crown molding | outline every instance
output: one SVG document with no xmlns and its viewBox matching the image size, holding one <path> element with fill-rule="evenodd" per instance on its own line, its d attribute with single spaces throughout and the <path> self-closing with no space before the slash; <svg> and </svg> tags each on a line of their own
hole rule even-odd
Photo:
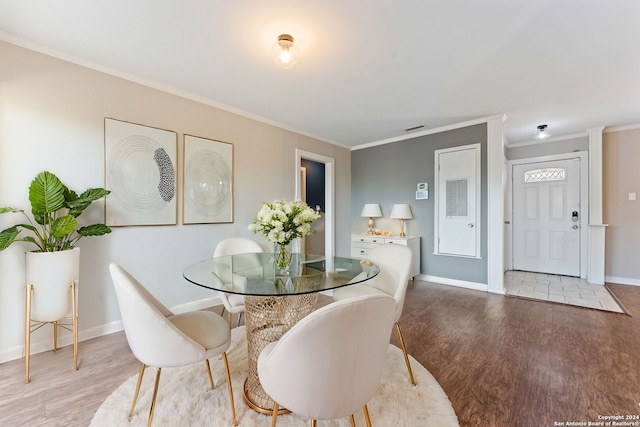
<svg viewBox="0 0 640 427">
<path fill-rule="evenodd" d="M 193 93 L 176 88 L 172 86 L 149 80 L 80 58 L 78 57 L 0 30 L 0 40 L 27 49 L 77 65 L 154 89 L 228 112 L 259 122 L 321 141 L 347 149 L 351 149 L 350 146 L 299 130 L 267 118 L 233 107 Z"/>
<path fill-rule="evenodd" d="M 504 122 L 506 119 L 506 114 L 500 114 L 467 121 L 445 126 L 425 130 L 407 135 L 400 136 L 358 145 L 351 148 L 352 151 L 378 146 L 400 141 L 412 139 L 423 136 L 432 134 L 441 133 L 447 131 L 471 126 L 488 122 L 496 119 L 500 119 Z"/>
<path fill-rule="evenodd" d="M 640 129 L 640 124 L 633 124 L 631 125 L 618 126 L 610 127 L 605 127 L 603 131 L 603 133 L 608 133 L 625 131 L 630 130 Z"/>
</svg>

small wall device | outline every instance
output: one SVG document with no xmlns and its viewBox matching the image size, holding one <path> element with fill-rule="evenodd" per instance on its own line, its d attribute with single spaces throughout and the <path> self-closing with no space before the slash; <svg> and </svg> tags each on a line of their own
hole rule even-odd
<svg viewBox="0 0 640 427">
<path fill-rule="evenodd" d="M 428 183 L 418 183 L 417 186 L 416 196 L 416 200 L 420 200 L 427 199 L 429 198 Z"/>
</svg>

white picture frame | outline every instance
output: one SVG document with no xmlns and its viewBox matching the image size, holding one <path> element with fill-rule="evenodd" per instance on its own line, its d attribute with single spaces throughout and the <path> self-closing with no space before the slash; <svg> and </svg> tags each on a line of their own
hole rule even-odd
<svg viewBox="0 0 640 427">
<path fill-rule="evenodd" d="M 177 132 L 128 122 L 105 117 L 105 188 L 112 192 L 106 196 L 105 207 L 105 221 L 108 226 L 173 225 L 177 224 Z"/>
<path fill-rule="evenodd" d="M 233 198 L 233 144 L 221 141 L 184 134 L 183 149 L 183 213 L 182 218 L 183 224 L 233 223 L 234 219 Z"/>
</svg>

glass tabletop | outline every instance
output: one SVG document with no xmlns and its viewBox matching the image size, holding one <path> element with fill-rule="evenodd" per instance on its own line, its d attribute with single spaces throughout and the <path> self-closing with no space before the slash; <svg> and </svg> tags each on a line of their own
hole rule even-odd
<svg viewBox="0 0 640 427">
<path fill-rule="evenodd" d="M 315 255 L 294 253 L 288 275 L 276 274 L 273 253 L 249 253 L 215 258 L 202 261 L 189 266 L 183 271 L 183 277 L 189 282 L 209 289 L 243 295 L 263 296 L 284 295 L 298 295 L 323 291 L 363 282 L 379 274 L 378 266 L 367 260 L 338 257 L 327 257 Z"/>
</svg>

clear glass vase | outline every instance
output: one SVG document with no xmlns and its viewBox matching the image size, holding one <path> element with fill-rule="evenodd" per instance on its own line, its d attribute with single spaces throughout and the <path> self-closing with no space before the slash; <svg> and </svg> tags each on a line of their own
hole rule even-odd
<svg viewBox="0 0 640 427">
<path fill-rule="evenodd" d="M 276 270 L 276 275 L 289 275 L 290 269 L 290 265 L 292 260 L 291 243 L 285 244 L 275 244 L 274 251 L 274 259 Z"/>
</svg>

